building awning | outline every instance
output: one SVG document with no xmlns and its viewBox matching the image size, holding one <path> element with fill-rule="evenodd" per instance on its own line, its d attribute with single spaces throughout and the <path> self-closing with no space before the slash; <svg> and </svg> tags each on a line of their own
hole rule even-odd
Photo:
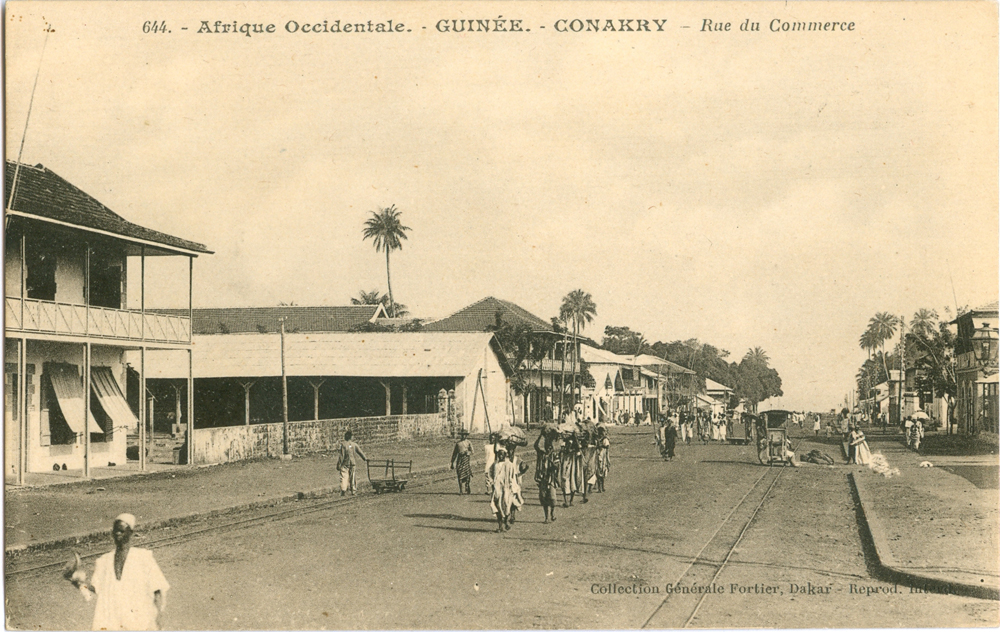
<svg viewBox="0 0 1000 632">
<path fill-rule="evenodd" d="M 122 392 L 109 367 L 92 367 L 91 378 L 92 389 L 105 412 L 111 420 L 112 426 L 116 429 L 126 430 L 138 427 L 138 420 L 129 407 Z"/>
<path fill-rule="evenodd" d="M 49 364 L 46 369 L 61 412 L 66 422 L 75 434 L 84 434 L 84 408 L 83 389 L 77 367 L 69 364 Z M 93 424 L 90 429 L 92 433 L 103 433 L 103 431 L 97 424 Z"/>
</svg>

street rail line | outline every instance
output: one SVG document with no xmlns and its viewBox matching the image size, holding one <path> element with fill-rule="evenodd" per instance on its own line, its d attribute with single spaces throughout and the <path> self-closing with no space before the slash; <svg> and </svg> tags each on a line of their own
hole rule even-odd
<svg viewBox="0 0 1000 632">
<path fill-rule="evenodd" d="M 769 467 L 757 478 L 747 491 L 734 506 L 677 579 L 672 585 L 679 586 L 684 579 L 696 565 L 716 566 L 716 570 L 707 585 L 712 585 L 729 562 L 735 550 L 742 541 L 744 536 L 753 522 L 784 470 L 784 466 L 776 469 Z M 728 547 L 725 555 L 721 562 L 716 562 L 703 558 L 705 551 L 714 543 L 723 529 L 730 521 L 739 508 L 743 506 L 752 493 L 760 487 L 761 481 L 771 473 L 776 473 L 748 518 L 744 522 L 736 539 Z M 640 628 L 661 627 L 672 627 L 663 625 L 651 626 L 653 621 L 675 593 L 668 593 L 661 601 Z M 693 621 L 709 593 L 703 592 L 694 607 L 691 613 L 680 627 L 685 628 Z"/>
<path fill-rule="evenodd" d="M 365 494 L 364 496 L 324 500 L 306 505 L 297 504 L 292 507 L 278 511 L 209 525 L 201 528 L 182 532 L 139 543 L 143 548 L 156 549 L 184 543 L 192 539 L 208 534 L 222 532 L 228 530 L 246 528 L 328 510 L 363 500 L 373 500 L 381 495 Z M 66 566 L 65 560 L 23 568 L 8 568 L 5 573 L 7 577 L 28 575 Z M 418 481 L 411 481 L 411 487 L 418 488 L 452 479 L 450 472 L 448 476 L 432 477 Z M 81 554 L 81 559 L 95 558 L 107 552 L 103 550 Z M 57 550 L 65 550 L 65 546 Z M 244 511 L 239 513 L 244 514 L 248 512 Z"/>
</svg>

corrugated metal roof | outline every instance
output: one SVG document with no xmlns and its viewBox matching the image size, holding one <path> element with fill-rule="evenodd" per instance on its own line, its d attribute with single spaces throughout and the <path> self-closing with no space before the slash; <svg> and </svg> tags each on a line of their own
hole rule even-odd
<svg viewBox="0 0 1000 632">
<path fill-rule="evenodd" d="M 53 220 L 78 227 L 94 229 L 126 237 L 160 244 L 200 253 L 211 254 L 206 246 L 169 235 L 131 223 L 115 213 L 91 196 L 40 164 L 33 166 L 21 164 L 19 169 L 14 161 L 6 161 L 5 176 L 6 191 L 10 192 L 17 169 L 18 180 L 11 211 Z"/>
<path fill-rule="evenodd" d="M 224 308 L 205 308 L 193 310 L 193 332 L 197 335 L 252 333 L 274 333 L 280 331 L 281 319 L 285 319 L 286 332 L 347 332 L 367 322 L 374 322 L 377 316 L 385 314 L 382 305 L 350 305 L 346 306 L 291 306 Z M 154 310 L 155 312 L 187 317 L 188 309 Z"/>
<path fill-rule="evenodd" d="M 732 389 L 726 386 L 705 377 L 706 391 L 732 391 Z"/>
<path fill-rule="evenodd" d="M 606 364 L 631 365 L 633 364 L 630 356 L 619 355 L 609 351 L 586 345 L 581 345 L 581 357 L 585 362 L 593 364 L 601 363 Z"/>
<path fill-rule="evenodd" d="M 670 372 L 674 372 L 688 374 L 694 374 L 694 371 L 673 362 L 654 356 L 647 354 L 642 354 L 634 357 L 635 364 L 646 366 L 651 366 L 666 367 Z M 634 356 L 624 356 L 630 360 Z"/>
<path fill-rule="evenodd" d="M 462 309 L 447 317 L 424 325 L 424 331 L 485 331 L 496 324 L 496 315 L 498 310 L 507 322 L 515 323 L 522 322 L 531 327 L 532 331 L 553 333 L 552 325 L 512 302 L 492 297 L 487 297 Z"/>
<path fill-rule="evenodd" d="M 495 353 L 506 374 L 510 374 L 506 360 L 495 345 L 493 333 L 455 332 L 407 332 L 403 333 L 314 333 L 285 334 L 285 363 L 287 376 L 367 377 L 466 377 L 487 352 Z M 247 377 L 245 378 L 281 376 L 280 334 L 234 334 L 193 336 L 193 368 L 195 378 Z M 188 374 L 186 354 L 169 351 L 147 351 L 147 378 L 186 378 Z"/>
</svg>

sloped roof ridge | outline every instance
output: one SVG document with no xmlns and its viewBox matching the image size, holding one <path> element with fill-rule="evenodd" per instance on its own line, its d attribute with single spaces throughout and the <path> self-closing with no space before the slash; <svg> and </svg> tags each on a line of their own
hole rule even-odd
<svg viewBox="0 0 1000 632">
<path fill-rule="evenodd" d="M 105 231 L 123 237 L 155 242 L 164 245 L 207 254 L 212 254 L 205 245 L 177 237 L 130 222 L 89 194 L 42 164 L 30 165 L 11 160 L 5 160 L 5 180 L 8 190 L 13 186 L 14 172 L 18 172 L 18 181 L 11 211 L 27 215 L 66 223 L 79 228 Z M 53 201 L 48 204 L 18 195 L 23 187 L 32 192 L 35 187 L 41 188 L 42 192 L 55 198 L 61 193 L 67 197 L 64 209 L 66 217 L 50 211 L 59 208 Z M 35 177 L 38 181 L 26 181 L 22 179 L 25 171 Z M 52 184 L 58 187 L 63 191 L 53 190 Z M 55 182 L 47 181 L 54 178 Z"/>
</svg>

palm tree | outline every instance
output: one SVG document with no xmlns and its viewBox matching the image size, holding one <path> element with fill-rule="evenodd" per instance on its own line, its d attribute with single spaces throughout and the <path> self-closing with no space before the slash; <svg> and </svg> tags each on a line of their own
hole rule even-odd
<svg viewBox="0 0 1000 632">
<path fill-rule="evenodd" d="M 748 350 L 744 357 L 751 361 L 756 363 L 764 367 L 768 367 L 769 359 L 770 359 L 765 350 L 758 346 Z"/>
<path fill-rule="evenodd" d="M 872 392 L 874 388 L 873 380 L 871 374 L 871 365 L 872 355 L 874 351 L 878 346 L 876 342 L 871 329 L 869 327 L 860 337 L 859 342 L 859 346 L 867 352 L 868 359 L 862 368 L 862 372 L 866 377 L 865 381 L 866 393 L 866 400 L 868 395 L 872 395 L 872 408 L 869 412 L 870 419 L 874 419 L 874 407 L 878 405 L 875 396 Z"/>
<path fill-rule="evenodd" d="M 910 330 L 911 334 L 928 338 L 933 336 L 938 327 L 938 315 L 936 311 L 932 309 L 920 308 L 914 315 L 910 323 Z"/>
<path fill-rule="evenodd" d="M 574 351 L 572 369 L 572 403 L 576 403 L 577 350 L 579 333 L 597 314 L 595 304 L 590 293 L 584 292 L 581 288 L 570 292 L 564 298 L 560 310 L 560 320 L 571 323 L 573 328 Z"/>
<path fill-rule="evenodd" d="M 377 252 L 385 251 L 386 258 L 387 280 L 389 303 L 389 317 L 396 317 L 396 311 L 391 288 L 390 261 L 390 255 L 391 251 L 403 248 L 401 241 L 407 239 L 406 233 L 410 228 L 403 225 L 400 220 L 401 212 L 393 205 L 386 208 L 380 208 L 379 213 L 371 212 L 371 217 L 366 220 L 363 235 L 364 240 L 371 239 Z"/>
<path fill-rule="evenodd" d="M 351 305 L 384 305 L 387 315 L 391 307 L 393 307 L 396 318 L 402 318 L 410 315 L 407 305 L 397 303 L 391 306 L 389 295 L 380 293 L 377 289 L 370 292 L 360 290 L 358 297 L 351 297 Z"/>
<path fill-rule="evenodd" d="M 887 366 L 885 350 L 885 342 L 891 339 L 895 334 L 901 319 L 897 316 L 888 312 L 880 312 L 870 319 L 866 333 L 870 336 L 870 340 L 873 345 L 880 348 L 882 360 L 888 386 L 891 381 L 891 377 Z"/>
<path fill-rule="evenodd" d="M 369 292 L 363 290 L 359 291 L 358 297 L 352 297 L 350 300 L 352 305 L 376 305 L 382 303 L 384 298 L 382 294 L 379 290 L 376 289 Z"/>
</svg>

